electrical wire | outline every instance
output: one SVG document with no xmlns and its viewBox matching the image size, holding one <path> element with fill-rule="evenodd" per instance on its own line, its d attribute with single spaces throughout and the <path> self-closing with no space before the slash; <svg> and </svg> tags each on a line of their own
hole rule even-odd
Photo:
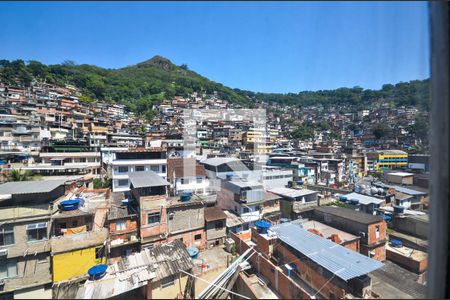
<svg viewBox="0 0 450 300">
<path fill-rule="evenodd" d="M 248 297 L 237 293 L 222 287 L 210 282 L 206 280 L 196 276 L 190 273 L 180 269 L 179 272 L 181 272 L 187 275 L 195 278 L 210 284 L 211 285 L 215 286 L 217 288 L 221 289 L 230 293 L 236 295 L 245 299 L 252 299 Z"/>
</svg>

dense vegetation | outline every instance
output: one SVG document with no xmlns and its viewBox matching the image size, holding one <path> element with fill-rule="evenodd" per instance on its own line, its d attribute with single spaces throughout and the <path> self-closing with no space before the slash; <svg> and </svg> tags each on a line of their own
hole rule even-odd
<svg viewBox="0 0 450 300">
<path fill-rule="evenodd" d="M 258 93 L 236 89 L 232 89 L 210 80 L 188 69 L 187 65 L 176 66 L 167 59 L 160 56 L 156 56 L 149 60 L 135 65 L 117 69 L 107 69 L 91 65 L 78 65 L 70 61 L 55 65 L 45 65 L 37 61 L 30 61 L 26 63 L 22 60 L 9 61 L 0 59 L 0 80 L 7 84 L 29 86 L 34 78 L 59 85 L 74 84 L 83 92 L 82 100 L 88 102 L 98 99 L 125 104 L 129 109 L 147 117 L 150 120 L 154 114 L 151 109 L 153 104 L 165 98 L 169 99 L 174 96 L 186 96 L 194 92 L 210 94 L 216 92 L 220 98 L 228 100 L 246 107 L 252 107 L 256 100 L 260 101 L 302 106 L 322 104 L 323 105 L 342 104 L 353 105 L 357 108 L 363 108 L 372 101 L 380 99 L 395 105 L 414 105 L 428 111 L 429 95 L 428 80 L 417 80 L 406 83 L 390 84 L 384 85 L 381 90 L 365 90 L 361 87 L 341 88 L 335 90 L 305 91 L 298 93 L 279 94 L 275 93 Z"/>
</svg>

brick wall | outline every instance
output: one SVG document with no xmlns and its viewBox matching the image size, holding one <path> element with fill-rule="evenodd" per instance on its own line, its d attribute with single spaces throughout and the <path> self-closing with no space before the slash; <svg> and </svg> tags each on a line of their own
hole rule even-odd
<svg viewBox="0 0 450 300">
<path fill-rule="evenodd" d="M 182 238 L 185 245 L 187 247 L 195 246 L 201 250 L 204 250 L 206 247 L 206 234 L 203 228 L 199 229 L 193 231 L 185 232 L 169 236 L 167 239 L 167 242 L 170 242 L 176 239 L 178 239 Z M 197 240 L 196 237 L 201 237 Z"/>
<path fill-rule="evenodd" d="M 416 273 L 423 273 L 427 268 L 428 263 L 427 258 L 425 258 L 421 260 L 416 260 L 410 257 L 408 257 L 399 253 L 397 253 L 388 249 L 386 251 L 386 255 L 387 259 L 388 259 L 407 269 Z"/>
<path fill-rule="evenodd" d="M 289 299 L 309 299 L 310 297 L 307 292 L 302 289 L 301 287 L 285 274 L 283 273 L 282 269 L 278 267 L 274 264 L 267 258 L 261 254 L 254 254 L 249 261 L 253 268 L 269 282 L 269 286 L 275 290 L 282 298 Z M 238 235 L 230 233 L 231 238 L 235 241 L 237 248 L 237 252 L 241 254 L 250 248 L 246 242 L 240 239 Z"/>
</svg>

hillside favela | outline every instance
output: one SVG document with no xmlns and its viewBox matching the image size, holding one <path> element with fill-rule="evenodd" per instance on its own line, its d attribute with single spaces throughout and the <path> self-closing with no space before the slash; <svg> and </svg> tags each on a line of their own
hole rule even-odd
<svg viewBox="0 0 450 300">
<path fill-rule="evenodd" d="M 349 87 L 298 89 L 288 92 L 267 92 L 232 83 L 211 80 L 187 60 L 183 63 L 151 48 L 146 58 L 121 65 L 97 64 L 95 58 L 77 58 L 73 52 L 61 54 L 67 58 L 58 62 L 30 54 L 0 60 L 0 299 L 353 299 L 422 298 L 426 297 L 429 208 L 429 76 L 397 80 L 386 77 L 376 89 L 349 83 Z M 234 63 L 229 60 L 206 63 L 215 67 Z M 282 76 L 272 74 L 273 85 Z M 278 90 L 275 85 L 266 87 L 267 91 Z M 296 70 L 307 75 L 309 70 Z"/>
</svg>

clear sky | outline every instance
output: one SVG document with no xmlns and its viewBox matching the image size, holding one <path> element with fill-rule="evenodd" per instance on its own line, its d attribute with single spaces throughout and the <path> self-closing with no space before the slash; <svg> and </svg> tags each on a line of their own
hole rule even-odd
<svg viewBox="0 0 450 300">
<path fill-rule="evenodd" d="M 427 78 L 429 74 L 428 7 L 426 2 L 218 2 L 136 2 L 130 3 L 116 2 L 104 3 L 98 2 L 62 3 L 36 2 L 0 2 L 0 59 L 35 59 L 47 64 L 61 63 L 65 60 L 72 60 L 79 64 L 87 63 L 109 68 L 117 68 L 147 60 L 155 55 L 162 55 L 177 64 L 185 63 L 193 70 L 213 80 L 231 87 L 264 92 L 290 92 L 358 86 L 375 89 L 380 88 L 382 84 Z"/>
</svg>

